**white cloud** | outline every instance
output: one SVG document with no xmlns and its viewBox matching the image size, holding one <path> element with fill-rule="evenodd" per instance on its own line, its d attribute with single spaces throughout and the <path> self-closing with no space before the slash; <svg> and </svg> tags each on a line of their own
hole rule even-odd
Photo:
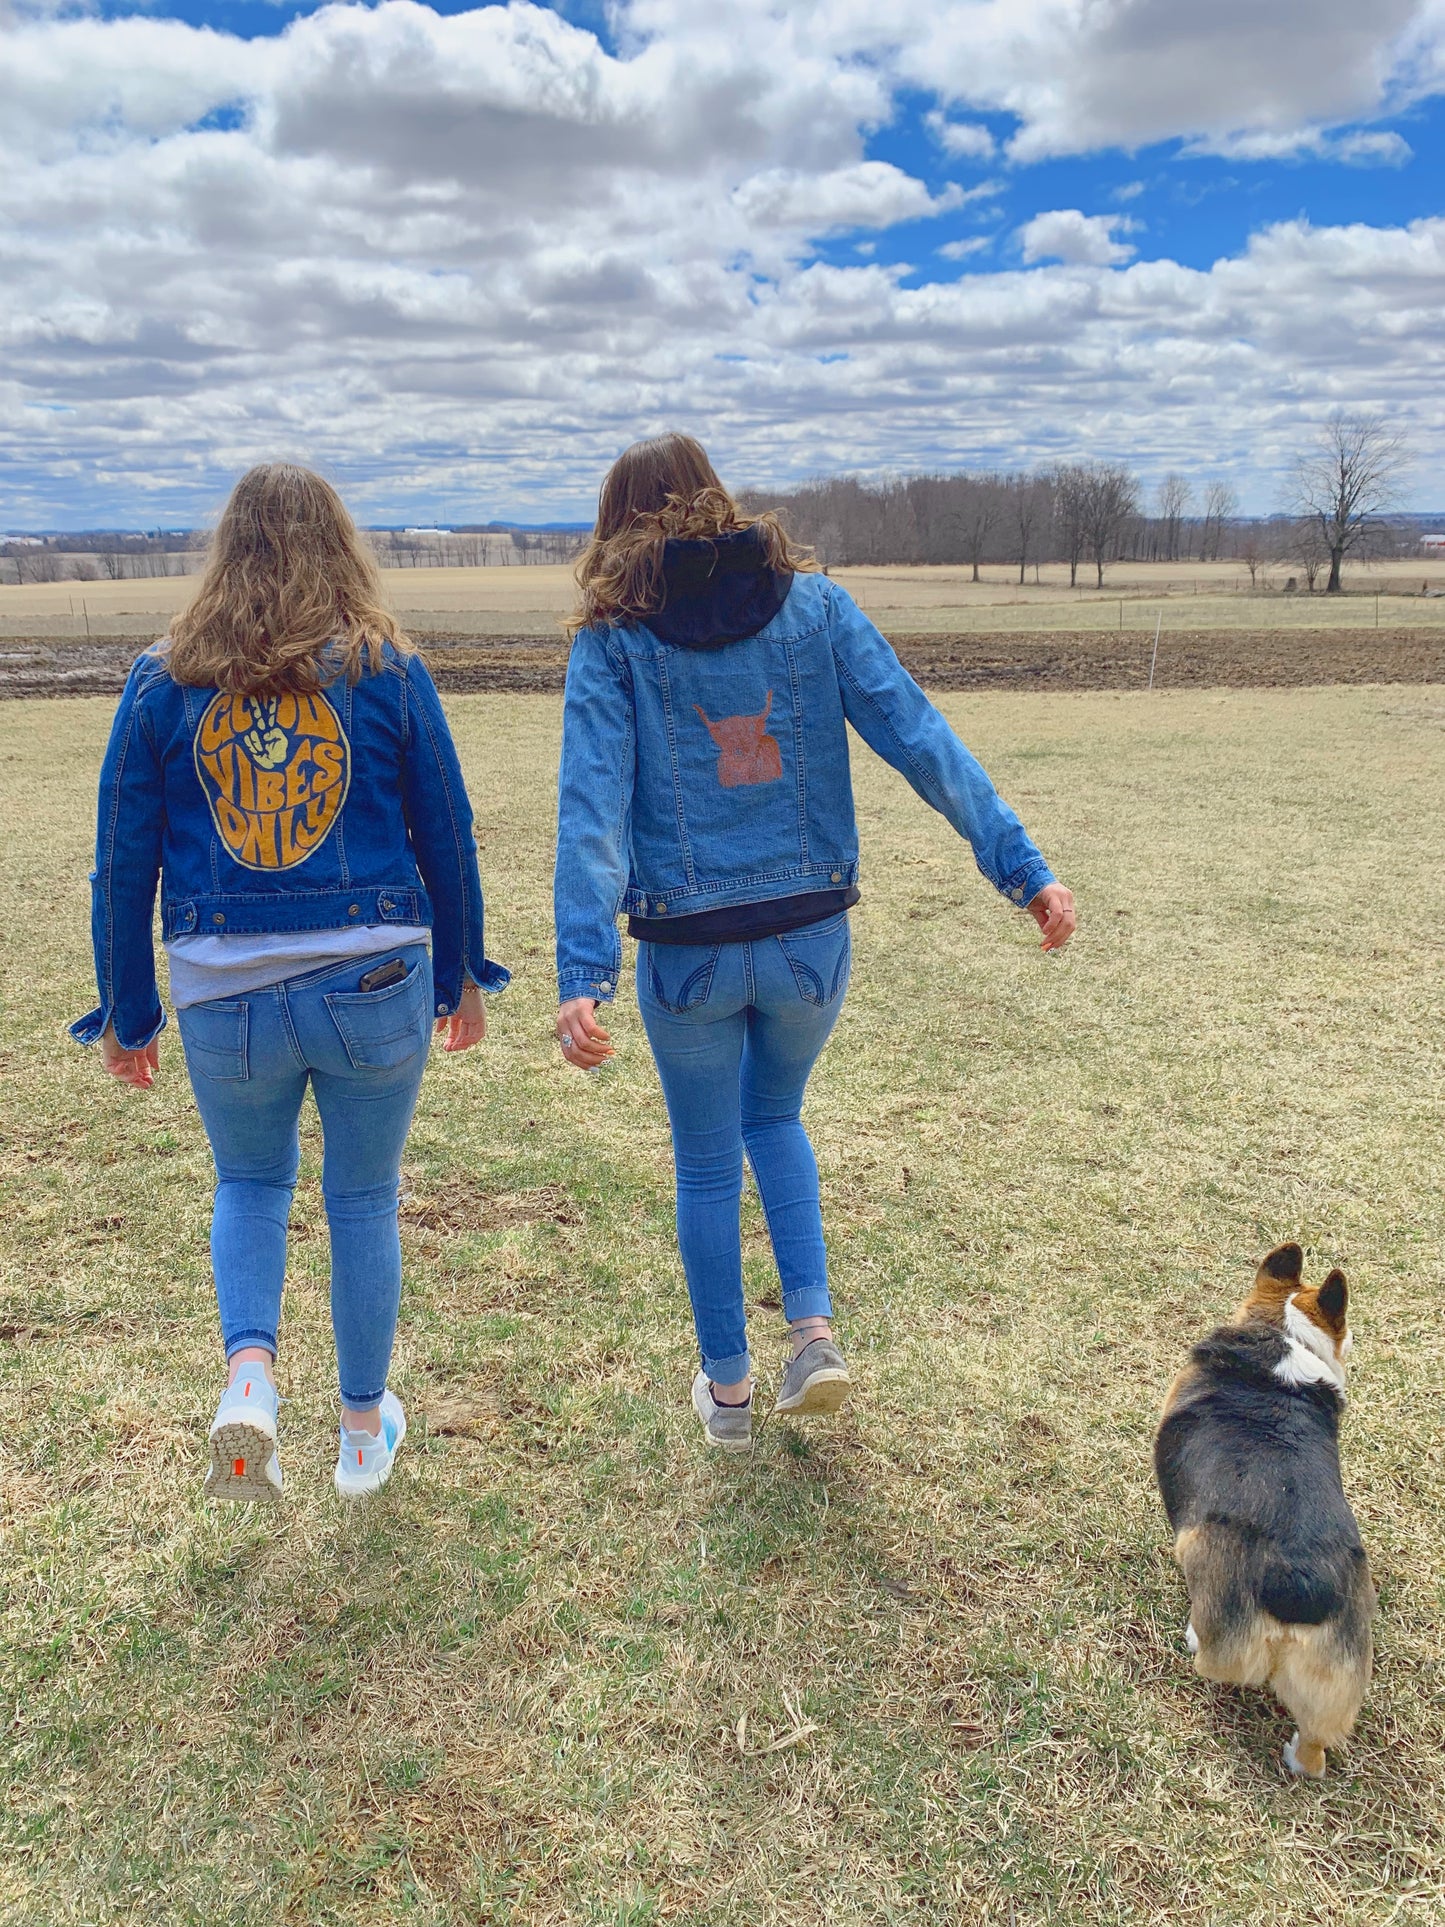
<svg viewBox="0 0 1445 1927">
<path fill-rule="evenodd" d="M 444 17 L 408 0 L 328 7 L 256 43 L 155 18 L 11 20 L 0 32 L 0 461 L 7 523 L 107 518 L 188 519 L 248 460 L 284 453 L 328 465 L 365 513 L 406 508 L 458 519 L 583 505 L 619 444 L 671 420 L 705 433 L 736 480 L 977 460 L 1041 460 L 1079 448 L 1267 470 L 1301 422 L 1338 399 L 1409 417 L 1420 445 L 1445 453 L 1445 219 L 1397 227 L 1272 227 L 1206 273 L 1133 257 L 1125 217 L 1052 209 L 1017 228 L 1024 269 L 939 278 L 851 251 L 847 267 L 824 264 L 814 243 L 973 207 L 994 214 L 1001 180 L 943 190 L 867 153 L 904 85 L 936 88 L 956 128 L 970 109 L 1018 114 L 1017 154 L 1154 139 L 1303 141 L 1352 164 L 1396 158 L 1387 129 L 1340 131 L 1330 117 L 1429 84 L 1439 41 L 1393 0 L 1351 25 L 1334 0 L 1311 7 L 1318 54 L 1294 0 L 1270 0 L 1299 43 L 1292 66 L 1240 0 L 1199 19 L 1159 0 L 918 1 L 746 0 L 710 12 L 682 0 L 620 0 L 618 54 L 553 11 L 517 1 Z M 989 243 L 957 222 L 931 259 L 974 260 Z M 1197 90 L 1173 89 L 1179 61 L 1197 64 Z M 1216 27 L 1231 20 L 1237 46 L 1227 62 Z"/>
<path fill-rule="evenodd" d="M 823 174 L 810 174 L 794 169 L 775 169 L 752 176 L 733 191 L 732 201 L 749 225 L 765 228 L 782 227 L 811 236 L 854 227 L 882 228 L 934 214 L 961 204 L 964 196 L 956 189 L 932 198 L 924 184 L 889 163 L 867 161 Z"/>
<path fill-rule="evenodd" d="M 1031 263 L 1051 259 L 1070 265 L 1113 266 L 1129 261 L 1137 251 L 1133 245 L 1115 240 L 1116 231 L 1130 231 L 1138 224 L 1121 215 L 1086 216 L 1078 209 L 1042 212 L 1019 228 L 1017 236 L 1024 261 Z"/>
<path fill-rule="evenodd" d="M 932 136 L 945 153 L 956 158 L 988 160 L 996 153 L 996 143 L 990 130 L 981 123 L 952 121 L 940 110 L 933 110 L 925 115 L 925 124 Z"/>
</svg>

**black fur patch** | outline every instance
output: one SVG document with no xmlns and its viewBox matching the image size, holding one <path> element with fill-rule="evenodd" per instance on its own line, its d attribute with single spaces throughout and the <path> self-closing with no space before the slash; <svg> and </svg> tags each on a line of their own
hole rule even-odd
<svg viewBox="0 0 1445 1927">
<path fill-rule="evenodd" d="M 1293 1243 L 1287 1243 L 1268 1254 L 1263 1263 L 1263 1268 L 1269 1276 L 1280 1281 L 1300 1280 L 1303 1270 L 1303 1253 L 1301 1247 Z"/>
<path fill-rule="evenodd" d="M 1317 1296 L 1318 1307 L 1325 1317 L 1333 1322 L 1337 1322 L 1344 1317 L 1347 1301 L 1347 1284 L 1344 1276 L 1339 1270 L 1331 1270 Z"/>
<path fill-rule="evenodd" d="M 1174 1534 L 1196 1529 L 1207 1533 L 1217 1567 L 1213 1589 L 1227 1620 L 1254 1606 L 1287 1623 L 1318 1624 L 1346 1613 L 1367 1573 L 1358 1527 L 1342 1489 L 1337 1448 L 1342 1397 L 1329 1385 L 1285 1386 L 1273 1373 L 1288 1351 L 1285 1335 L 1270 1323 L 1255 1321 L 1219 1328 L 1191 1351 L 1195 1372 L 1159 1428 L 1155 1443 L 1156 1476 Z"/>
</svg>

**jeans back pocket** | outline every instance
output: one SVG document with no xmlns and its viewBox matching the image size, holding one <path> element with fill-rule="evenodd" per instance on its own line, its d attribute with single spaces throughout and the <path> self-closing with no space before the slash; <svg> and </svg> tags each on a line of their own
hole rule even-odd
<svg viewBox="0 0 1445 1927">
<path fill-rule="evenodd" d="M 708 1000 L 721 945 L 674 945 L 647 943 L 646 948 L 648 987 L 655 1002 L 665 1010 L 678 1014 L 700 1007 Z"/>
<path fill-rule="evenodd" d="M 417 964 L 396 984 L 370 992 L 331 992 L 324 995 L 326 1004 L 353 1067 L 358 1070 L 394 1069 L 427 1047 L 431 1015 L 423 965 Z"/>
<path fill-rule="evenodd" d="M 788 962 L 799 991 L 806 1002 L 822 1007 L 833 1003 L 846 988 L 851 960 L 851 934 L 847 912 L 841 916 L 779 935 L 777 939 Z"/>
<path fill-rule="evenodd" d="M 177 1014 L 187 1065 L 192 1074 L 219 1081 L 237 1081 L 249 1078 L 248 1035 L 249 1004 L 244 1000 L 217 1000 L 184 1007 Z"/>
</svg>

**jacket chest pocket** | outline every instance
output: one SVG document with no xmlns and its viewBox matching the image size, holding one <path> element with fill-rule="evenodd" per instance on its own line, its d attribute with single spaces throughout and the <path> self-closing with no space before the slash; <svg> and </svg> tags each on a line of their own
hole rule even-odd
<svg viewBox="0 0 1445 1927">
<path fill-rule="evenodd" d="M 395 985 L 378 991 L 328 993 L 324 999 L 354 1069 L 365 1071 L 396 1068 L 427 1047 L 431 1017 L 430 1002 L 423 964 L 417 964 Z"/>
</svg>

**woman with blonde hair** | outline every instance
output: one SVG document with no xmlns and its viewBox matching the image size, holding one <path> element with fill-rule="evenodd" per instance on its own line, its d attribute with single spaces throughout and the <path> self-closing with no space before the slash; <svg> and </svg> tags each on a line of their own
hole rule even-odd
<svg viewBox="0 0 1445 1927">
<path fill-rule="evenodd" d="M 678 1235 L 702 1359 L 691 1396 L 708 1444 L 738 1452 L 751 1447 L 751 1373 L 742 1284 L 739 1208 L 744 1151 L 755 1176 L 779 1273 L 792 1342 L 776 1409 L 799 1415 L 837 1410 L 847 1394 L 849 1370 L 833 1337 L 816 1162 L 800 1117 L 806 1082 L 840 1012 L 851 965 L 848 908 L 858 901 L 858 853 L 845 724 L 849 724 L 970 842 L 978 867 L 1010 903 L 1033 914 L 1046 951 L 1063 947 L 1075 928 L 1073 902 L 983 771 L 848 594 L 789 543 L 773 515 L 743 515 L 695 439 L 672 433 L 628 447 L 603 480 L 595 531 L 578 565 L 580 597 L 566 687 L 555 888 L 560 1046 L 569 1064 L 592 1070 L 612 1053 L 595 1008 L 616 996 L 622 956 L 615 920 L 624 909 L 637 941 L 637 995 L 668 1108 L 675 1154 Z"/>
<path fill-rule="evenodd" d="M 336 1489 L 360 1497 L 386 1482 L 406 1429 L 403 1406 L 387 1385 L 402 1283 L 397 1217 L 400 1163 L 435 1023 L 448 1051 L 468 1050 L 485 1035 L 481 991 L 502 989 L 509 974 L 487 958 L 471 808 L 436 686 L 384 605 L 377 567 L 335 490 L 308 469 L 275 463 L 254 468 L 238 482 L 220 519 L 197 592 L 161 642 L 137 659 L 119 703 L 101 773 L 92 926 L 100 1005 L 71 1029 L 123 1083 L 151 1087 L 165 1018 L 157 988 L 151 926 L 158 883 L 171 987 L 190 1079 L 218 1172 L 210 1247 L 229 1377 L 211 1428 L 207 1492 L 220 1499 L 273 1502 L 282 1493 L 274 1370 L 302 1102 L 310 1085 L 324 1130 L 323 1195 L 331 1241 L 331 1303 L 342 1403 Z"/>
</svg>

